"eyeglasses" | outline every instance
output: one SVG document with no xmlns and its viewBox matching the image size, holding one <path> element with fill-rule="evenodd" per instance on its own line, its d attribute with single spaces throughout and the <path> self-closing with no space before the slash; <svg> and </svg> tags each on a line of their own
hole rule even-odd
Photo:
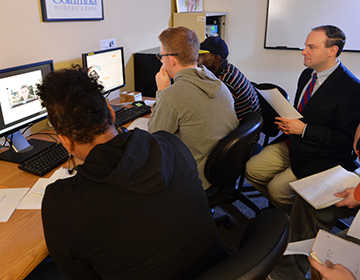
<svg viewBox="0 0 360 280">
<path fill-rule="evenodd" d="M 177 56 L 180 54 L 163 54 L 159 53 L 155 56 L 161 61 L 164 56 Z"/>
</svg>

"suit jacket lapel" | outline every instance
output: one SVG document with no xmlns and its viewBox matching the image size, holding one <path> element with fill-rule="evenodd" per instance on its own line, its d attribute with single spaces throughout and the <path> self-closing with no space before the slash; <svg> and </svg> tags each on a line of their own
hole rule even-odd
<svg viewBox="0 0 360 280">
<path fill-rule="evenodd" d="M 294 101 L 294 106 L 297 110 L 297 104 L 298 106 L 300 96 L 302 92 L 302 91 L 306 84 L 309 80 L 311 76 L 311 74 L 313 70 L 309 68 L 306 68 L 302 74 L 299 79 L 298 86 Z"/>
<path fill-rule="evenodd" d="M 317 90 L 307 103 L 304 108 L 303 110 L 303 114 L 305 114 L 314 108 L 322 99 L 326 97 L 331 90 L 336 87 L 339 79 L 340 79 L 344 72 L 344 68 L 342 64 L 340 62 L 340 64 L 334 71 L 324 82 Z"/>
</svg>

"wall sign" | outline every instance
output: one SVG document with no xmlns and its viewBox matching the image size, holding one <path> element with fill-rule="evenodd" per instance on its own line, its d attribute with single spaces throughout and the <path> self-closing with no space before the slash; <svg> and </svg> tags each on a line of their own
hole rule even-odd
<svg viewBox="0 0 360 280">
<path fill-rule="evenodd" d="M 41 4 L 42 16 L 43 21 L 76 21 L 83 20 L 81 21 L 94 20 L 104 20 L 103 0 L 41 0 Z"/>
</svg>

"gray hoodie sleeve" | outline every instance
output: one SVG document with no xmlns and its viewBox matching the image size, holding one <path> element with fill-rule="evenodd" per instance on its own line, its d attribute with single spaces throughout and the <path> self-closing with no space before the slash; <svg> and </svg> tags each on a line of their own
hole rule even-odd
<svg viewBox="0 0 360 280">
<path fill-rule="evenodd" d="M 161 130 L 164 130 L 171 133 L 175 134 L 178 129 L 178 121 L 179 117 L 177 112 L 171 102 L 166 97 L 166 92 L 157 92 L 156 102 L 154 103 L 153 110 L 150 116 L 148 124 L 148 131 L 151 133 Z"/>
</svg>

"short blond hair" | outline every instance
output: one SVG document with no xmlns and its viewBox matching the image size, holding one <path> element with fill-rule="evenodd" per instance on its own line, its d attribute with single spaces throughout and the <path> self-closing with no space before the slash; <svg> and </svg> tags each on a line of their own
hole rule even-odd
<svg viewBox="0 0 360 280">
<path fill-rule="evenodd" d="M 179 54 L 176 56 L 181 66 L 186 66 L 191 65 L 197 62 L 199 50 L 200 43 L 198 38 L 195 32 L 185 27 L 175 27 L 166 29 L 159 35 L 159 39 L 165 51 L 172 54 Z"/>
</svg>

